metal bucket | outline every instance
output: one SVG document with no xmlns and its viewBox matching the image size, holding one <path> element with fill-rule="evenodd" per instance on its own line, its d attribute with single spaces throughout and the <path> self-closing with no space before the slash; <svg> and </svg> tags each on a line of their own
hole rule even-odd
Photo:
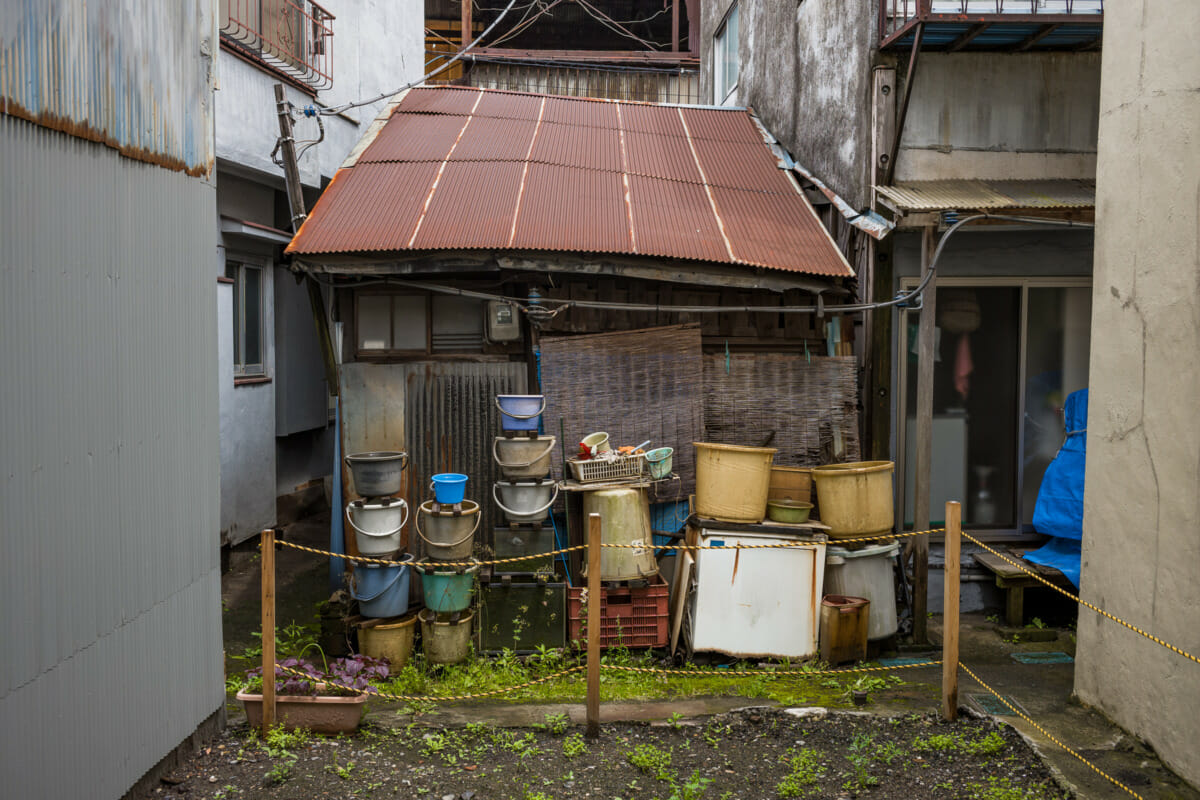
<svg viewBox="0 0 1200 800">
<path fill-rule="evenodd" d="M 540 436 L 535 439 L 495 437 L 493 447 L 494 459 L 500 468 L 503 478 L 509 480 L 543 478 L 550 474 L 552 452 L 556 441 L 556 436 Z"/>
<path fill-rule="evenodd" d="M 461 512 L 433 510 L 433 501 L 427 501 L 421 504 L 415 523 L 418 535 L 426 544 L 426 552 L 431 558 L 449 561 L 464 560 L 470 557 L 473 546 L 473 537 L 480 524 L 481 516 L 479 504 L 469 500 L 463 500 Z"/>
<path fill-rule="evenodd" d="M 355 532 L 357 548 L 360 554 L 365 556 L 386 557 L 398 551 L 402 546 L 401 535 L 409 514 L 407 502 L 399 498 L 385 498 L 377 501 L 363 500 L 353 501 L 346 506 L 346 519 Z"/>
<path fill-rule="evenodd" d="M 427 609 L 437 613 L 448 613 L 466 610 L 470 605 L 476 575 L 481 566 L 475 558 L 471 560 L 477 562 L 468 568 L 441 567 L 435 562 L 424 562 L 413 564 L 414 569 L 421 573 L 424 602 Z"/>
<path fill-rule="evenodd" d="M 400 560 L 404 564 L 392 565 L 360 564 L 356 566 L 351 581 L 351 596 L 360 603 L 360 612 L 364 617 L 385 618 L 400 616 L 406 613 L 408 609 L 410 578 L 409 564 L 413 559 L 412 554 L 405 554 Z"/>
<path fill-rule="evenodd" d="M 427 608 L 419 613 L 423 651 L 427 662 L 433 664 L 454 664 L 465 660 L 469 654 L 474 613 L 469 612 L 456 620 L 438 620 L 436 614 Z"/>
<path fill-rule="evenodd" d="M 601 514 L 601 543 L 627 545 L 631 547 L 603 548 L 601 554 L 601 580 L 631 580 L 657 575 L 658 567 L 654 553 L 648 501 L 644 490 L 633 488 L 614 488 L 584 493 L 583 506 L 584 517 L 592 513 Z"/>
<path fill-rule="evenodd" d="M 408 454 L 401 451 L 374 451 L 346 455 L 344 461 L 350 470 L 355 490 L 362 497 L 371 497 L 391 495 L 400 491 L 402 486 L 402 473 L 408 462 Z"/>
<path fill-rule="evenodd" d="M 524 482 L 496 481 L 493 490 L 493 496 L 497 505 L 505 514 L 510 523 L 535 523 L 544 521 L 550 508 L 558 497 L 558 485 L 553 482 Z"/>
<path fill-rule="evenodd" d="M 545 409 L 546 403 L 543 395 L 497 395 L 496 400 L 497 407 L 500 411 L 502 430 L 509 431 L 538 431 L 541 420 L 541 416 Z"/>
</svg>

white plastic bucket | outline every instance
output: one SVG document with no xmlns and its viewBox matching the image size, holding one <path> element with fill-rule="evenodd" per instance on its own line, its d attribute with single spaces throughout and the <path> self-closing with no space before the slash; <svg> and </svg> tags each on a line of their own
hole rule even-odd
<svg viewBox="0 0 1200 800">
<path fill-rule="evenodd" d="M 407 502 L 400 498 L 385 498 L 378 500 L 356 500 L 346 505 L 346 518 L 355 533 L 357 547 L 360 554 L 367 556 L 381 556 L 393 554 L 401 547 L 401 537 L 403 528 L 407 521 L 409 513 Z"/>
<path fill-rule="evenodd" d="M 868 546 L 859 550 L 851 550 L 831 544 L 827 547 L 823 595 L 848 595 L 870 599 L 868 627 L 868 640 L 883 639 L 894 635 L 898 629 L 895 592 L 894 562 L 900 548 L 898 542 Z"/>
<path fill-rule="evenodd" d="M 496 481 L 493 490 L 494 501 L 511 523 L 534 523 L 544 521 L 550 508 L 558 497 L 558 485 L 553 482 L 520 482 Z"/>
</svg>

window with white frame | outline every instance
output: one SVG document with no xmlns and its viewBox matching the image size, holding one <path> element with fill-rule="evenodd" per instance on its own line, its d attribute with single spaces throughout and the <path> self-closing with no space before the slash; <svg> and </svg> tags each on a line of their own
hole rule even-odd
<svg viewBox="0 0 1200 800">
<path fill-rule="evenodd" d="M 737 91 L 739 71 L 738 46 L 738 7 L 736 2 L 730 9 L 714 37 L 713 59 L 714 65 L 714 103 L 721 105 L 734 105 L 738 103 Z"/>
<path fill-rule="evenodd" d="M 264 268 L 262 264 L 249 263 L 241 261 L 226 261 L 225 275 L 233 284 L 233 357 L 235 377 L 265 376 L 264 337 L 263 320 Z"/>
</svg>

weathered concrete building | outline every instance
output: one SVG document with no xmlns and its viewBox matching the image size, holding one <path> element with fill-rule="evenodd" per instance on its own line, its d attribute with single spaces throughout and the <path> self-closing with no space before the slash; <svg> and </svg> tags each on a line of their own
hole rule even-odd
<svg viewBox="0 0 1200 800">
<path fill-rule="evenodd" d="M 880 301 L 917 286 L 941 237 L 960 219 L 980 213 L 1025 217 L 968 224 L 949 239 L 924 302 L 932 328 L 926 345 L 919 345 L 919 310 L 882 310 L 862 315 L 863 431 L 872 457 L 896 461 L 897 525 L 922 529 L 938 524 L 945 500 L 962 500 L 965 524 L 992 541 L 1032 541 L 1032 513 L 1042 473 L 1062 441 L 1062 398 L 1087 384 L 1092 235 L 1090 231 L 1038 224 L 1037 220 L 1090 223 L 1093 205 L 1102 8 L 1100 2 L 964 3 L 959 0 L 805 2 L 797 5 L 719 1 L 705 6 L 701 40 L 702 94 L 707 101 L 751 106 L 797 161 L 857 209 L 875 209 L 896 220 L 895 233 L 877 245 L 836 212 L 826 218 L 858 274 L 861 298 Z M 941 599 L 936 541 L 928 596 L 934 608 Z M 963 587 L 967 609 L 982 607 L 981 582 Z M 922 353 L 929 369 L 925 390 L 919 391 Z"/>
<path fill-rule="evenodd" d="M 220 4 L 215 150 L 219 228 L 215 266 L 219 314 L 221 486 L 221 544 L 235 544 L 277 522 L 277 506 L 284 512 L 322 495 L 321 479 L 333 471 L 333 439 L 330 400 L 308 293 L 282 265 L 282 246 L 290 240 L 291 228 L 282 170 L 274 160 L 279 130 L 273 86 L 282 82 L 295 112 L 301 179 L 310 206 L 381 107 L 382 101 L 320 118 L 302 115 L 301 108 L 327 109 L 382 94 L 424 74 L 421 25 L 423 9 L 419 0 L 403 0 L 378 6 L 334 0 L 319 5 L 308 0 L 232 0 Z"/>
<path fill-rule="evenodd" d="M 224 707 L 218 529 L 217 307 L 212 292 L 213 247 L 216 234 L 212 95 L 218 32 L 216 1 L 140 3 L 47 0 L 6 4 L 0 49 L 0 457 L 0 793 L 7 797 L 118 798 L 180 744 L 218 729 Z"/>
<path fill-rule="evenodd" d="M 1140 0 L 1108 6 L 1108 24 L 1121 33 L 1121 46 L 1104 49 L 1097 182 L 1097 232 L 1082 582 L 1083 596 L 1118 616 L 1194 654 L 1200 652 L 1200 632 L 1195 609 L 1200 606 L 1200 538 L 1197 534 L 1200 431 L 1194 403 L 1200 388 L 1200 200 L 1197 193 L 1200 164 L 1200 55 L 1191 36 L 1200 26 L 1200 6 L 1186 0 Z M 1125 728 L 1147 740 L 1167 764 L 1194 783 L 1200 784 L 1200 669 L 1198 665 L 1096 615 L 1080 613 L 1075 689 L 1082 700 L 1103 710 Z"/>
</svg>

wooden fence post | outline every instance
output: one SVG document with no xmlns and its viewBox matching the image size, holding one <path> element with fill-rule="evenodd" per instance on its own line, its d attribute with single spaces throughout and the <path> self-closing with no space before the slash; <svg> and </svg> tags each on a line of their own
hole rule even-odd
<svg viewBox="0 0 1200 800">
<path fill-rule="evenodd" d="M 276 715 L 275 664 L 275 529 L 265 529 L 261 535 L 261 634 L 262 656 L 262 729 L 264 736 L 274 724 Z"/>
<path fill-rule="evenodd" d="M 588 515 L 587 634 L 587 715 L 586 737 L 595 738 L 599 737 L 600 681 L 600 649 L 602 621 L 601 616 L 601 518 L 599 514 L 593 513 Z"/>
<path fill-rule="evenodd" d="M 945 568 L 943 628 L 942 677 L 943 690 L 942 715 L 945 720 L 952 721 L 957 718 L 959 644 L 961 517 L 961 506 L 959 502 L 947 502 L 945 509 Z"/>
</svg>

